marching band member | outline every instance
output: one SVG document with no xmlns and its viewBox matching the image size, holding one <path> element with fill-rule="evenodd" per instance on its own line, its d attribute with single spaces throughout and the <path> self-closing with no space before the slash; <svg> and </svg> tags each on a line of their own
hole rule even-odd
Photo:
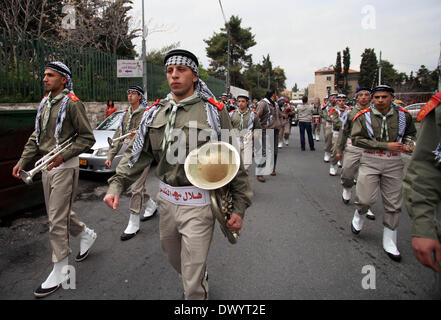
<svg viewBox="0 0 441 320">
<path fill-rule="evenodd" d="M 129 206 L 130 216 L 128 225 L 120 238 L 123 241 L 131 239 L 138 233 L 140 226 L 140 221 L 144 221 L 152 218 L 157 209 L 157 205 L 147 192 L 145 185 L 150 167 L 146 167 L 138 180 L 130 187 L 131 197 Z M 147 105 L 147 102 L 144 96 L 144 92 L 142 88 L 138 86 L 130 86 L 127 91 L 128 99 L 130 105 L 125 112 L 117 129 L 114 134 L 113 139 L 120 137 L 130 132 L 133 132 L 130 139 L 133 139 Z M 113 160 L 125 143 L 122 139 L 116 141 L 109 149 L 105 165 L 110 168 Z M 142 218 L 140 218 L 140 212 L 146 199 L 148 199 L 144 213 Z"/>
<path fill-rule="evenodd" d="M 351 229 L 354 234 L 358 234 L 362 230 L 366 212 L 376 201 L 379 190 L 383 199 L 384 212 L 383 219 L 383 249 L 393 261 L 401 261 L 401 255 L 397 247 L 397 231 L 402 203 L 402 185 L 404 164 L 401 158 L 401 152 L 409 152 L 411 148 L 402 142 L 415 137 L 416 131 L 412 118 L 408 111 L 391 103 L 394 96 L 394 90 L 385 84 L 372 89 L 372 106 L 357 113 L 354 118 L 351 137 L 353 145 L 364 149 L 360 162 L 359 173 L 356 188 L 357 199 L 356 208 L 351 224 Z"/>
<path fill-rule="evenodd" d="M 90 149 L 95 142 L 93 132 L 89 123 L 84 105 L 74 94 L 71 70 L 64 64 L 57 61 L 46 65 L 43 79 L 45 90 L 50 93 L 44 97 L 38 108 L 35 124 L 35 130 L 29 138 L 18 163 L 13 169 L 13 176 L 20 179 L 19 172 L 37 155 L 46 155 L 57 146 L 76 134 L 72 145 L 66 150 L 57 156 L 42 172 L 42 180 L 47 213 L 49 222 L 49 232 L 52 255 L 53 269 L 46 280 L 34 291 L 34 295 L 39 298 L 47 296 L 56 291 L 67 278 L 65 267 L 68 266 L 68 257 L 71 252 L 69 244 L 69 234 L 75 237 L 80 235 L 80 250 L 75 260 L 79 262 L 87 258 L 89 251 L 97 236 L 95 232 L 87 227 L 72 210 L 72 205 L 77 190 L 79 171 L 79 160 L 78 155 Z"/>
<path fill-rule="evenodd" d="M 329 114 L 329 118 L 332 123 L 332 143 L 329 174 L 334 177 L 337 173 L 338 167 L 338 162 L 340 161 L 337 156 L 337 143 L 340 132 L 346 121 L 348 113 L 351 109 L 346 106 L 346 95 L 342 94 L 337 94 L 337 105 L 330 110 Z"/>
<path fill-rule="evenodd" d="M 324 162 L 329 162 L 331 156 L 332 146 L 332 122 L 330 118 L 329 117 L 329 113 L 332 108 L 336 106 L 336 101 L 337 95 L 338 94 L 334 93 L 330 95 L 329 95 L 327 104 L 321 107 L 321 115 L 324 120 L 325 124 L 325 135 L 324 158 Z"/>
<path fill-rule="evenodd" d="M 352 196 L 352 188 L 355 183 L 360 161 L 363 151 L 363 149 L 353 145 L 350 137 L 353 123 L 353 119 L 356 114 L 370 106 L 371 98 L 371 91 L 367 88 L 358 88 L 355 96 L 357 103 L 348 114 L 346 121 L 343 128 L 340 132 L 337 143 L 337 156 L 338 160 L 343 161 L 341 176 L 341 183 L 343 188 L 342 197 L 344 203 L 348 204 Z M 369 208 L 366 214 L 367 219 L 375 220 L 375 216 Z M 344 157 L 342 156 L 344 151 Z"/>
<path fill-rule="evenodd" d="M 254 129 L 261 129 L 260 121 L 258 116 L 256 112 L 248 105 L 249 97 L 244 95 L 238 95 L 237 100 L 238 105 L 238 109 L 234 110 L 230 113 L 231 120 L 233 128 L 240 130 L 238 136 L 241 157 L 243 160 L 245 170 L 249 170 L 248 169 L 252 162 L 253 148 L 253 135 Z"/>
<path fill-rule="evenodd" d="M 437 92 L 420 111 L 416 119 L 422 123 L 411 161 L 408 166 L 407 173 L 403 185 L 405 203 L 410 219 L 412 242 L 412 247 L 415 255 L 419 262 L 437 272 L 438 272 L 438 289 L 441 293 L 441 182 L 441 92 Z"/>
<path fill-rule="evenodd" d="M 207 191 L 192 186 L 185 174 L 184 164 L 179 161 L 172 162 L 167 160 L 172 152 L 172 138 L 178 131 L 185 136 L 187 141 L 192 123 L 196 122 L 198 133 L 202 130 L 208 130 L 220 136 L 221 129 L 232 129 L 230 119 L 225 106 L 215 100 L 213 95 L 204 82 L 200 80 L 198 72 L 198 61 L 194 54 L 186 50 L 176 49 L 168 52 L 164 60 L 166 74 L 171 93 L 148 113 L 144 113 L 137 135 L 117 168 L 116 174 L 109 181 L 109 189 L 104 201 L 110 208 L 117 209 L 119 201 L 119 195 L 129 184 L 137 179 L 144 169 L 154 161 L 158 162 L 157 173 L 160 180 L 160 191 L 157 198 L 160 215 L 160 238 L 162 248 L 167 255 L 170 263 L 182 278 L 186 299 L 208 299 L 208 282 L 205 276 L 208 252 L 211 244 L 214 228 L 214 220 Z M 252 196 L 247 174 L 241 164 L 238 174 L 230 183 L 233 199 L 233 213 L 227 225 L 230 230 L 235 232 L 241 229 L 246 208 L 250 205 Z M 174 197 L 173 194 L 179 195 L 183 190 L 200 195 L 199 199 L 186 201 L 181 197 Z M 187 155 L 190 150 L 191 141 L 185 145 Z M 197 141 L 197 145 L 201 146 L 206 141 Z"/>
</svg>

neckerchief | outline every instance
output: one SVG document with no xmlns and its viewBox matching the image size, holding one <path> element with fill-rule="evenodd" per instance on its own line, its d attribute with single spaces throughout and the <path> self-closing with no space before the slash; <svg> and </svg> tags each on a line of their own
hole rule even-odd
<svg viewBox="0 0 441 320">
<path fill-rule="evenodd" d="M 47 128 L 48 121 L 50 116 L 50 112 L 53 105 L 54 105 L 59 101 L 64 98 L 65 95 L 69 93 L 70 92 L 66 89 L 65 89 L 55 97 L 52 99 L 51 95 L 53 94 L 50 92 L 47 98 L 47 106 L 45 112 L 43 116 L 43 126 L 42 130 L 45 131 Z"/>
<path fill-rule="evenodd" d="M 176 103 L 176 102 L 171 94 L 168 95 L 169 100 L 173 107 L 169 116 L 169 118 L 166 127 L 164 131 L 164 137 L 162 145 L 162 151 L 166 151 L 171 142 L 171 136 L 174 126 L 176 118 L 177 109 L 180 107 L 187 105 L 191 105 L 201 101 L 201 99 L 197 93 L 198 92 L 194 92 L 192 95 L 182 100 L 178 103 Z"/>
<path fill-rule="evenodd" d="M 240 122 L 239 129 L 242 130 L 243 128 L 243 121 L 245 116 L 249 111 L 248 107 L 246 111 L 242 113 L 238 108 L 237 111 L 239 113 L 240 117 Z"/>
<path fill-rule="evenodd" d="M 381 117 L 382 121 L 380 134 L 380 138 L 382 141 L 384 134 L 385 136 L 385 140 L 383 141 L 389 141 L 388 129 L 387 124 L 387 117 L 389 117 L 393 115 L 394 113 L 394 109 L 392 105 L 391 104 L 389 111 L 384 115 L 375 108 L 375 106 L 372 106 L 371 111 L 372 109 L 373 114 L 378 116 Z"/>
</svg>

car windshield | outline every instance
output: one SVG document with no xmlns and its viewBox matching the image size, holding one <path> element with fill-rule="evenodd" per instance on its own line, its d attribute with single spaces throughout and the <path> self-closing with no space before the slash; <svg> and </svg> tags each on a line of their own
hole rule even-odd
<svg viewBox="0 0 441 320">
<path fill-rule="evenodd" d="M 116 112 L 112 114 L 101 123 L 100 123 L 96 129 L 97 130 L 111 130 L 115 131 L 117 129 L 124 114 L 124 112 Z"/>
</svg>

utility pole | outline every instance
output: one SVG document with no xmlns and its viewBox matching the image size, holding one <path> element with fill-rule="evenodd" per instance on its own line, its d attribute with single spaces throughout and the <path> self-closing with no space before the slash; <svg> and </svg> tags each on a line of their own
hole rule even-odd
<svg viewBox="0 0 441 320">
<path fill-rule="evenodd" d="M 231 37 L 229 24 L 228 24 L 226 19 L 225 16 L 222 5 L 221 0 L 219 0 L 219 3 L 227 30 L 227 40 L 228 38 L 227 47 L 227 66 L 226 85 L 226 92 L 229 96 L 230 90 L 230 53 Z"/>
<path fill-rule="evenodd" d="M 441 48 L 439 53 L 438 68 L 438 92 L 441 92 Z M 441 47 L 441 43 L 440 41 L 440 45 Z"/>
<path fill-rule="evenodd" d="M 147 70 L 146 51 L 146 35 L 144 21 L 144 0 L 142 0 L 142 55 L 143 75 L 143 89 L 145 94 L 146 100 L 148 100 L 147 89 Z"/>
<path fill-rule="evenodd" d="M 381 85 L 381 68 L 382 70 L 381 63 L 381 58 L 382 54 L 380 50 L 379 61 L 379 80 L 378 85 Z"/>
</svg>

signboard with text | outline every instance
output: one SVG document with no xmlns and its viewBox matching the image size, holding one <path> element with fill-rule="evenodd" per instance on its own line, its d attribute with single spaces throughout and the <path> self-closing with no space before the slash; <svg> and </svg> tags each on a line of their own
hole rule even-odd
<svg viewBox="0 0 441 320">
<path fill-rule="evenodd" d="M 143 75 L 143 68 L 142 61 L 138 60 L 117 60 L 117 76 L 118 78 L 135 77 L 142 77 Z"/>
</svg>

